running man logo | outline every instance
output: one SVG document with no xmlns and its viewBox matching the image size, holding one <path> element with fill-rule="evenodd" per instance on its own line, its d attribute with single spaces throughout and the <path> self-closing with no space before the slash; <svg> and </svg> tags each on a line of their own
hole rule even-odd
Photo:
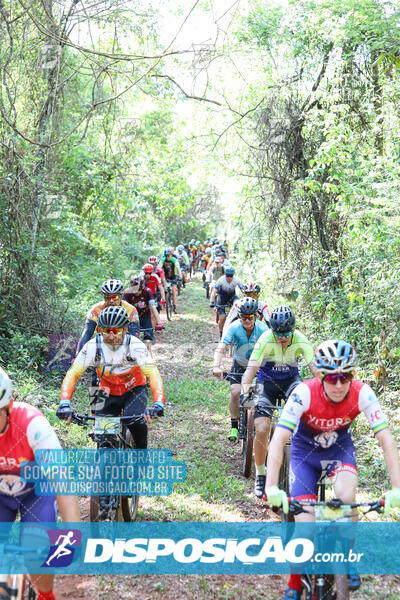
<svg viewBox="0 0 400 600">
<path fill-rule="evenodd" d="M 50 549 L 47 558 L 41 566 L 53 568 L 69 566 L 72 562 L 74 557 L 75 549 L 80 546 L 82 538 L 82 534 L 80 530 L 57 529 L 59 530 L 49 530 L 47 531 L 50 541 Z"/>
</svg>

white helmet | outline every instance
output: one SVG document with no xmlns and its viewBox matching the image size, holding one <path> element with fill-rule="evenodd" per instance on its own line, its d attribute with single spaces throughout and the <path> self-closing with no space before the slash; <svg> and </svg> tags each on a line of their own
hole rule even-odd
<svg viewBox="0 0 400 600">
<path fill-rule="evenodd" d="M 10 399 L 12 394 L 12 383 L 10 379 L 4 370 L 0 366 L 0 409 L 8 405 Z"/>
<path fill-rule="evenodd" d="M 358 363 L 358 357 L 353 347 L 347 342 L 343 340 L 329 340 L 317 346 L 315 353 L 315 365 L 319 371 L 325 374 L 334 373 L 345 373 L 350 372 L 355 369 Z"/>
</svg>

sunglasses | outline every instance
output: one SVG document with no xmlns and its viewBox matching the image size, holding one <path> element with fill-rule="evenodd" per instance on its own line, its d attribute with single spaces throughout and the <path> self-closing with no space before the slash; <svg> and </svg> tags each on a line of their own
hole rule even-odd
<svg viewBox="0 0 400 600">
<path fill-rule="evenodd" d="M 323 381 L 325 381 L 330 384 L 335 384 L 339 381 L 342 384 L 346 383 L 352 380 L 353 376 L 351 373 L 334 373 L 332 374 L 328 374 L 323 377 Z"/>
<path fill-rule="evenodd" d="M 289 331 L 281 333 L 275 332 L 275 331 L 273 332 L 275 337 L 279 338 L 279 339 L 283 337 L 288 338 L 292 336 L 293 335 L 293 331 Z"/>
<path fill-rule="evenodd" d="M 233 278 L 233 275 L 226 275 L 227 280 L 229 278 Z"/>
<path fill-rule="evenodd" d="M 124 328 L 109 328 L 105 327 L 107 328 L 103 328 L 103 333 L 108 334 L 112 333 L 116 335 L 120 334 L 123 332 Z"/>
<path fill-rule="evenodd" d="M 256 315 L 244 315 L 239 317 L 241 318 L 239 319 L 244 320 L 250 320 L 248 321 L 254 320 L 255 316 Z"/>
<path fill-rule="evenodd" d="M 116 294 L 118 295 L 108 296 L 104 296 L 105 298 L 105 300 L 111 301 L 115 301 L 119 300 L 120 296 L 120 295 Z"/>
</svg>

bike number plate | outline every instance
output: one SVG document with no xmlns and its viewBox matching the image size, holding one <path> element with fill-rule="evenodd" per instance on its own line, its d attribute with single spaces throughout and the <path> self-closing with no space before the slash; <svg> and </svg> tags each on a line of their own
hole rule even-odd
<svg viewBox="0 0 400 600">
<path fill-rule="evenodd" d="M 95 419 L 94 429 L 94 433 L 99 434 L 104 434 L 115 435 L 119 434 L 120 430 L 120 417 L 109 417 L 97 416 Z"/>
</svg>

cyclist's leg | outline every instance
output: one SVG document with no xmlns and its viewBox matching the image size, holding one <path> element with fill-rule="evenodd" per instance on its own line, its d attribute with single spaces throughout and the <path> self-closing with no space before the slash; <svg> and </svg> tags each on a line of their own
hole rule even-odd
<svg viewBox="0 0 400 600">
<path fill-rule="evenodd" d="M 177 287 L 176 280 L 173 280 L 171 286 L 172 292 L 172 296 L 174 312 L 176 312 L 177 296 Z"/>
<path fill-rule="evenodd" d="M 226 379 L 231 383 L 230 394 L 229 408 L 231 421 L 231 430 L 228 435 L 229 439 L 238 439 L 238 427 L 240 410 L 239 409 L 239 400 L 241 389 L 241 384 L 242 376 L 245 370 L 235 359 L 232 364 L 230 372 Z"/>
<path fill-rule="evenodd" d="M 143 414 L 147 405 L 148 396 L 147 385 L 142 386 L 137 386 L 124 395 L 124 416 L 131 416 Z M 147 449 L 147 438 L 148 430 L 147 425 L 143 422 L 138 422 L 127 426 L 132 435 L 136 448 L 141 449 Z"/>
<path fill-rule="evenodd" d="M 151 315 L 150 309 L 140 315 L 140 327 L 143 332 L 143 341 L 146 346 L 151 354 L 151 347 L 154 340 L 154 330 L 152 326 Z"/>
<path fill-rule="evenodd" d="M 273 382 L 256 381 L 255 396 L 256 407 L 255 414 L 255 426 L 256 432 L 254 446 L 255 465 L 258 470 L 263 471 L 268 450 L 269 437 L 273 412 L 276 403 L 277 391 L 276 387 Z"/>
<path fill-rule="evenodd" d="M 20 506 L 21 522 L 26 523 L 36 523 L 57 522 L 57 513 L 56 500 L 54 496 L 38 496 L 32 491 L 18 499 Z M 45 598 L 51 600 L 55 597 L 52 593 L 54 575 L 36 574 L 30 574 L 29 577 L 33 585 L 38 592 L 38 599 Z M 30 527 L 27 533 L 23 531 L 21 541 L 23 546 L 39 548 L 42 544 L 46 548 L 48 544 L 47 528 L 35 527 Z"/>
</svg>

